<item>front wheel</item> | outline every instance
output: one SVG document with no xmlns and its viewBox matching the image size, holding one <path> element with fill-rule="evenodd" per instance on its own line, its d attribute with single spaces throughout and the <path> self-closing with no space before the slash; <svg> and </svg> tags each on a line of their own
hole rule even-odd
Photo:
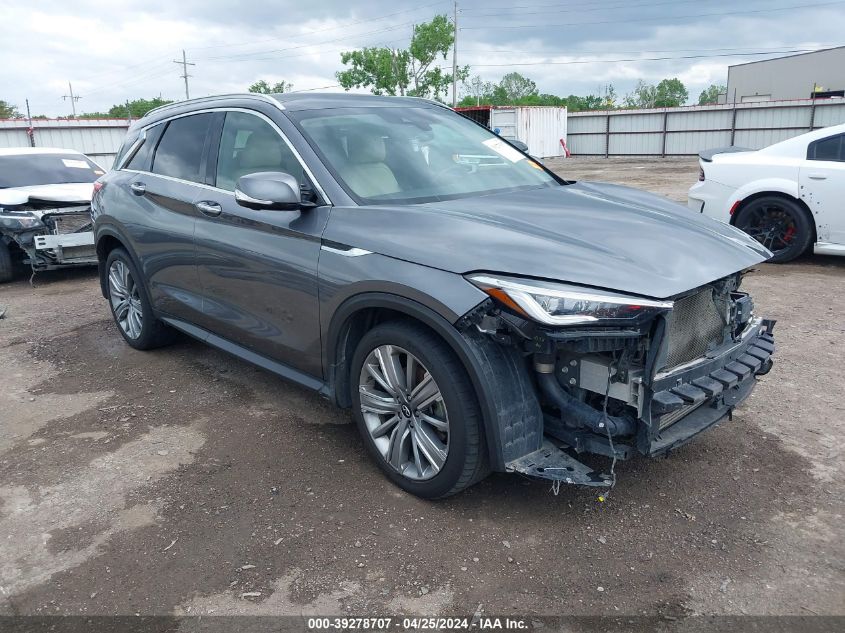
<svg viewBox="0 0 845 633">
<path fill-rule="evenodd" d="M 433 499 L 452 495 L 477 482 L 487 474 L 487 462 L 482 440 L 481 415 L 474 391 L 464 368 L 446 344 L 432 332 L 414 323 L 398 321 L 379 325 L 364 336 L 354 355 L 351 368 L 354 386 L 353 405 L 356 422 L 368 451 L 388 478 L 404 490 L 420 497 Z"/>
<path fill-rule="evenodd" d="M 765 196 L 752 201 L 740 209 L 734 225 L 748 234 L 774 253 L 769 261 L 775 263 L 785 263 L 802 255 L 808 248 L 812 239 L 812 229 L 811 224 L 803 208 L 797 203 L 781 196 Z"/>
</svg>

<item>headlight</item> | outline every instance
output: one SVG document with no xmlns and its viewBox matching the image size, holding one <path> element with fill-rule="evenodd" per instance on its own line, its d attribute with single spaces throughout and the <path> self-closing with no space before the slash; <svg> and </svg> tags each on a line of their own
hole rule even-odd
<svg viewBox="0 0 845 633">
<path fill-rule="evenodd" d="M 40 219 L 33 215 L 25 212 L 15 213 L 0 213 L 0 226 L 12 230 L 22 230 L 42 227 L 43 225 Z"/>
<path fill-rule="evenodd" d="M 466 278 L 496 300 L 526 317 L 547 325 L 562 326 L 594 323 L 598 324 L 619 325 L 631 324 L 661 312 L 672 310 L 673 301 L 658 301 L 557 283 L 501 277 L 484 274 L 474 274 Z"/>
</svg>

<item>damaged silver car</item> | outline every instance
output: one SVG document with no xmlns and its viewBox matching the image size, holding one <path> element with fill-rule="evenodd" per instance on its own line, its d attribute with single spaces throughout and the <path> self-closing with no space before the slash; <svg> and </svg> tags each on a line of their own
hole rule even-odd
<svg viewBox="0 0 845 633">
<path fill-rule="evenodd" d="M 731 414 L 772 365 L 774 323 L 760 317 L 741 285 L 743 273 L 772 255 L 761 244 L 735 228 L 695 214 L 667 199 L 628 187 L 565 180 L 492 132 L 439 104 L 417 98 L 305 94 L 215 96 L 169 105 L 151 112 L 131 127 L 112 172 L 101 178 L 92 203 L 102 291 L 125 342 L 140 350 L 166 344 L 174 328 L 322 394 L 339 406 L 351 409 L 366 449 L 388 478 L 410 493 L 434 499 L 456 493 L 494 471 L 515 472 L 555 481 L 606 487 L 613 482 L 613 460 L 666 454 Z M 585 464 L 579 456 L 590 453 L 612 458 L 600 466 Z"/>
<path fill-rule="evenodd" d="M 73 150 L 45 148 L 12 148 L 0 150 L 0 282 L 11 281 L 17 269 L 28 265 L 33 272 L 71 266 L 96 264 L 90 207 L 94 181 L 104 174 L 104 170 L 84 155 Z"/>
</svg>

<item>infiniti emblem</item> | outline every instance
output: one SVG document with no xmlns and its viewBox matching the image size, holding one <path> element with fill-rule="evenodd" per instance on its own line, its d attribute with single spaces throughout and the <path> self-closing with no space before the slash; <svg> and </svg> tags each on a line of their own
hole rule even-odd
<svg viewBox="0 0 845 633">
<path fill-rule="evenodd" d="M 411 417 L 411 411 L 407 404 L 402 404 L 400 409 L 403 416 L 408 418 Z"/>
</svg>

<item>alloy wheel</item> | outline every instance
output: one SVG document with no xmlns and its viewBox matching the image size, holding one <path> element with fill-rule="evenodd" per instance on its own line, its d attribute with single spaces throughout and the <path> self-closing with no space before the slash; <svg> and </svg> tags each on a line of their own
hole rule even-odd
<svg viewBox="0 0 845 633">
<path fill-rule="evenodd" d="M 363 365 L 359 379 L 360 406 L 369 435 L 384 460 L 399 473 L 412 480 L 427 480 L 435 476 L 444 466 L 449 450 L 449 423 L 447 410 L 440 390 L 432 375 L 419 359 L 405 349 L 392 345 L 381 345 L 370 352 Z"/>
<path fill-rule="evenodd" d="M 737 222 L 737 227 L 758 241 L 771 251 L 777 253 L 789 248 L 796 235 L 798 228 L 797 223 L 790 210 L 777 205 L 767 204 L 750 209 L 744 214 L 741 224 Z"/>
<path fill-rule="evenodd" d="M 109 269 L 108 279 L 110 303 L 117 322 L 126 336 L 133 340 L 138 338 L 141 334 L 143 322 L 143 314 L 139 289 L 128 267 L 124 262 L 118 259 L 113 261 Z"/>
</svg>

